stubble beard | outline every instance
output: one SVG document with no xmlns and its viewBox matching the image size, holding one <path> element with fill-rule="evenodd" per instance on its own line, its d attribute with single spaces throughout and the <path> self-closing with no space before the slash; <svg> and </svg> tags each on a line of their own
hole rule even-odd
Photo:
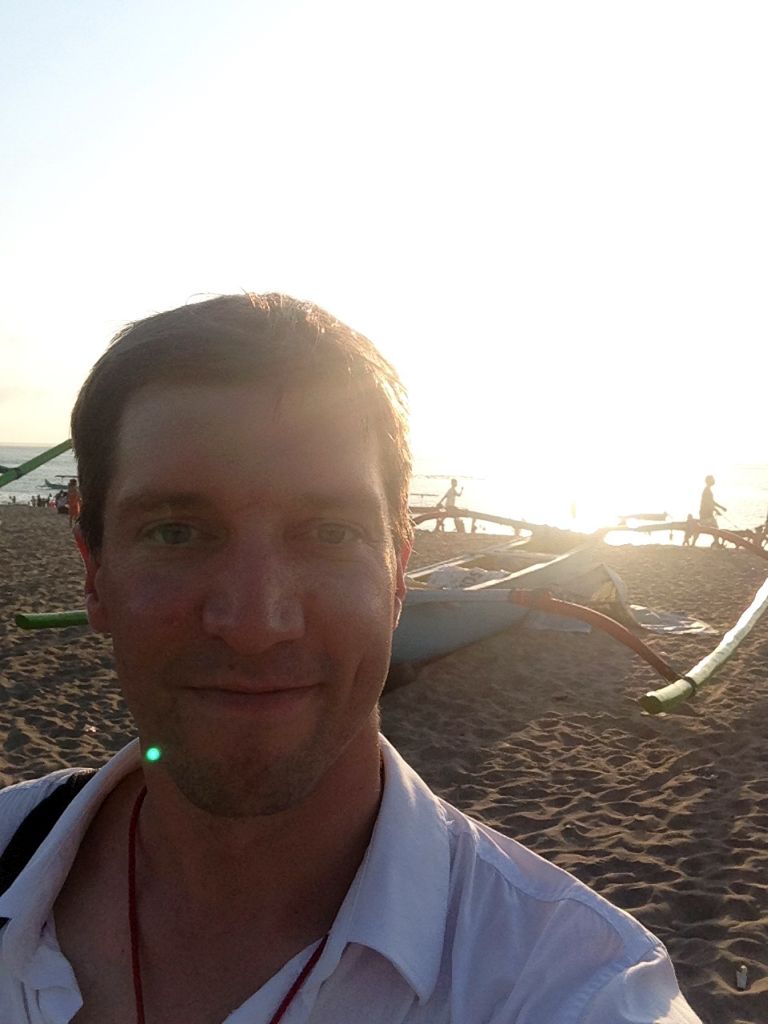
<svg viewBox="0 0 768 1024">
<path fill-rule="evenodd" d="M 183 665 L 175 664 L 157 679 L 156 695 L 165 694 L 165 700 L 151 708 L 132 707 L 142 741 L 160 748 L 161 755 L 156 767 L 167 774 L 181 794 L 195 807 L 214 817 L 232 820 L 274 815 L 296 806 L 310 795 L 329 769 L 363 729 L 370 729 L 374 739 L 379 730 L 378 698 L 383 687 L 389 660 L 389 650 L 363 660 L 350 687 L 363 698 L 356 709 L 349 707 L 350 689 L 334 684 L 340 669 L 329 660 L 317 673 L 329 690 L 317 696 L 323 705 L 305 731 L 283 740 L 288 746 L 270 750 L 270 735 L 264 731 L 261 744 L 256 733 L 245 735 L 242 724 L 228 737 L 222 734 L 220 725 L 210 727 L 217 738 L 213 743 L 198 717 L 198 711 L 179 696 L 179 681 L 190 677 Z M 303 674 L 301 665 L 295 666 L 295 675 Z"/>
<path fill-rule="evenodd" d="M 254 765 L 254 759 L 238 759 L 235 755 L 224 764 L 220 760 L 188 758 L 176 755 L 168 758 L 165 767 L 179 791 L 196 808 L 216 817 L 232 820 L 274 815 L 296 806 L 310 794 L 323 774 L 323 766 L 318 759 L 293 757 L 261 766 Z"/>
<path fill-rule="evenodd" d="M 161 719 L 159 747 L 162 753 L 158 767 L 162 767 L 184 797 L 198 809 L 218 818 L 240 819 L 277 814 L 297 805 L 309 795 L 340 751 L 313 733 L 287 752 L 271 754 L 254 740 L 246 744 L 233 737 L 229 747 L 224 740 L 218 750 L 205 749 L 202 736 L 185 726 L 185 717 L 177 707 Z"/>
<path fill-rule="evenodd" d="M 309 796 L 329 769 L 363 729 L 370 729 L 373 736 L 378 733 L 379 717 L 378 702 L 366 713 L 361 713 L 357 727 L 333 728 L 327 717 L 320 715 L 308 735 L 298 740 L 288 751 L 271 753 L 255 741 L 239 744 L 234 736 L 229 746 L 224 743 L 215 751 L 207 748 L 196 721 L 189 722 L 189 712 L 174 701 L 152 724 L 140 725 L 140 734 L 161 750 L 161 757 L 156 767 L 164 770 L 181 794 L 196 808 L 214 817 L 232 820 L 275 815 L 297 806 Z"/>
</svg>

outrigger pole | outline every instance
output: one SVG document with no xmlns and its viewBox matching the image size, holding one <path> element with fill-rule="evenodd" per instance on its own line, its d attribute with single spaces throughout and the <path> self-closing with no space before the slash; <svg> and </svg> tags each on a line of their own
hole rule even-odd
<svg viewBox="0 0 768 1024">
<path fill-rule="evenodd" d="M 724 635 L 716 649 L 700 661 L 685 675 L 658 690 L 648 692 L 638 699 L 641 706 L 649 714 L 657 714 L 668 711 L 692 696 L 720 670 L 768 608 L 768 578 L 756 593 L 751 605 L 746 609 L 732 629 Z"/>
<path fill-rule="evenodd" d="M 0 475 L 0 487 L 12 482 L 23 476 L 67 450 L 71 448 L 71 439 L 67 440 L 49 449 L 18 466 L 7 470 Z"/>
</svg>

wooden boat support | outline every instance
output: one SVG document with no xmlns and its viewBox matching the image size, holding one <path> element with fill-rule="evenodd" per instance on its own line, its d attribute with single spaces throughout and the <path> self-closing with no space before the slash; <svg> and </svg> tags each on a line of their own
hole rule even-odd
<svg viewBox="0 0 768 1024">
<path fill-rule="evenodd" d="M 709 530 L 703 528 L 698 532 L 702 533 L 709 532 L 712 536 L 724 541 L 728 541 L 736 546 L 752 552 L 762 558 L 768 561 L 768 552 L 752 540 L 732 530 L 727 530 L 710 528 Z"/>
<path fill-rule="evenodd" d="M 411 509 L 413 523 L 418 526 L 431 520 L 439 520 L 447 518 L 458 518 L 491 523 L 510 527 L 517 530 L 532 531 L 532 525 L 524 520 L 513 519 L 460 508 L 415 507 Z"/>
<path fill-rule="evenodd" d="M 537 524 L 524 520 L 494 515 L 462 508 L 436 508 L 410 507 L 411 522 L 417 527 L 431 521 L 438 523 L 450 520 L 470 523 L 469 533 L 474 533 L 478 523 L 487 523 L 510 528 L 518 535 L 532 539 L 542 551 L 565 553 L 578 545 L 602 539 L 608 530 L 601 529 L 588 534 L 545 524 Z"/>
<path fill-rule="evenodd" d="M 509 599 L 512 603 L 532 609 L 582 621 L 604 632 L 631 649 L 646 661 L 656 672 L 669 681 L 680 679 L 680 672 L 661 658 L 637 636 L 624 626 L 608 616 L 582 605 L 556 598 L 547 591 L 514 590 L 509 592 Z"/>
<path fill-rule="evenodd" d="M 668 711 L 687 699 L 695 695 L 703 685 L 711 680 L 738 648 L 741 643 L 768 608 L 768 578 L 756 593 L 751 605 L 746 609 L 732 629 L 725 634 L 716 649 L 700 661 L 686 674 L 679 677 L 669 685 L 660 689 L 648 692 L 638 699 L 641 706 L 649 714 L 657 714 Z"/>
<path fill-rule="evenodd" d="M 697 534 L 708 535 L 721 540 L 726 541 L 751 552 L 768 561 L 768 552 L 750 538 L 731 530 L 726 530 L 698 524 L 697 522 L 694 527 Z M 651 523 L 638 526 L 619 526 L 608 528 L 605 533 L 633 532 L 640 533 L 667 532 L 685 532 L 690 524 L 683 522 L 670 522 L 668 523 Z"/>
</svg>

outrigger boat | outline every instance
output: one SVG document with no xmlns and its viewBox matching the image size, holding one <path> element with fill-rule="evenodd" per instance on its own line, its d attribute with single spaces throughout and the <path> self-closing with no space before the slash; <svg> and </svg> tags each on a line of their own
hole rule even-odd
<svg viewBox="0 0 768 1024">
<path fill-rule="evenodd" d="M 601 537 L 595 536 L 592 540 L 561 556 L 527 551 L 530 540 L 516 539 L 474 554 L 461 556 L 407 573 L 408 588 L 400 622 L 393 638 L 392 664 L 423 663 L 438 658 L 525 621 L 534 628 L 588 632 L 590 622 L 589 609 L 604 618 L 610 616 L 623 629 L 636 624 L 621 580 L 595 556 L 595 547 Z M 564 611 L 566 600 L 578 603 L 585 613 L 582 617 Z"/>
<path fill-rule="evenodd" d="M 393 638 L 392 665 L 397 669 L 406 666 L 420 665 L 524 622 L 535 628 L 587 632 L 590 626 L 603 628 L 646 657 L 669 681 L 677 677 L 673 670 L 663 672 L 663 664 L 619 619 L 634 624 L 620 579 L 594 557 L 596 539 L 561 556 L 514 551 L 521 545 L 519 540 L 476 554 L 412 572 L 400 622 Z M 33 629 L 87 625 L 84 610 L 48 613 L 18 613 L 15 618 L 20 628 Z M 469 585 L 453 589 L 445 586 L 445 571 L 468 573 Z M 534 563 L 519 568 L 520 557 Z M 482 569 L 489 561 L 498 566 L 494 570 Z M 565 599 L 576 598 L 584 604 Z"/>
<path fill-rule="evenodd" d="M 713 652 L 686 674 L 658 655 L 639 638 L 633 628 L 642 627 L 629 604 L 620 577 L 595 558 L 595 546 L 612 527 L 592 535 L 590 541 L 560 556 L 529 552 L 530 537 L 536 534 L 531 524 L 484 515 L 486 521 L 518 523 L 530 536 L 517 538 L 475 554 L 462 556 L 408 574 L 409 587 L 399 625 L 393 637 L 392 666 L 387 684 L 390 689 L 407 681 L 409 669 L 527 621 L 538 628 L 564 628 L 562 619 L 576 620 L 576 629 L 594 627 L 604 631 L 640 655 L 669 685 L 639 697 L 640 706 L 650 715 L 665 712 L 698 692 L 720 670 L 768 608 L 768 578 L 762 585 L 751 604 Z M 41 614 L 17 613 L 16 624 L 25 629 L 63 627 L 88 624 L 84 610 Z M 699 532 L 723 537 L 767 559 L 768 553 L 756 543 L 730 531 L 701 526 Z M 464 588 L 449 589 L 446 585 L 446 571 L 466 574 Z M 686 523 L 657 523 L 627 529 L 656 530 L 687 529 Z M 486 577 L 471 576 L 479 570 L 488 573 L 488 564 L 494 566 Z M 519 568 L 521 558 L 533 563 Z M 579 603 L 565 598 L 579 597 Z"/>
<path fill-rule="evenodd" d="M 714 651 L 685 673 L 653 652 L 633 631 L 643 626 L 630 607 L 619 578 L 610 569 L 598 564 L 580 578 L 577 565 L 593 545 L 584 545 L 569 554 L 489 581 L 472 584 L 465 590 L 437 593 L 431 588 L 410 590 L 401 623 L 395 635 L 393 665 L 408 664 L 407 653 L 418 663 L 419 651 L 436 650 L 434 657 L 506 629 L 536 609 L 550 616 L 567 616 L 596 626 L 635 651 L 663 677 L 669 685 L 642 695 L 637 702 L 647 714 L 662 714 L 696 694 L 722 668 L 768 608 L 768 579 L 732 629 L 726 633 Z M 530 554 L 527 549 L 538 532 L 550 530 L 526 522 L 464 512 L 475 519 L 495 522 L 529 531 L 529 535 L 469 557 L 465 556 L 411 573 L 411 588 L 446 568 L 501 565 Z M 593 535 L 596 540 L 617 529 L 646 532 L 690 530 L 691 523 L 666 522 L 666 514 L 628 515 L 619 527 L 609 527 Z M 721 530 L 696 523 L 697 533 L 707 534 L 768 559 L 764 545 L 766 531 Z M 580 591 L 589 607 L 553 597 L 548 591 L 517 589 L 534 583 L 550 585 L 551 578 L 565 590 Z M 422 523 L 446 510 L 424 510 L 413 518 Z M 642 525 L 628 526 L 627 519 L 646 520 Z M 461 514 L 462 510 L 451 510 L 450 515 Z"/>
<path fill-rule="evenodd" d="M 591 545 L 554 559 L 513 571 L 502 570 L 506 550 L 497 551 L 496 563 L 501 574 L 481 568 L 477 562 L 488 562 L 491 554 L 453 559 L 407 575 L 408 589 L 400 621 L 393 638 L 392 664 L 428 661 L 500 632 L 526 617 L 526 610 L 511 603 L 508 595 L 513 588 L 556 587 L 576 578 L 595 566 Z M 459 574 L 467 574 L 474 580 L 465 587 L 440 585 L 440 579 L 460 579 Z M 479 568 L 487 577 L 482 579 L 471 571 Z"/>
</svg>

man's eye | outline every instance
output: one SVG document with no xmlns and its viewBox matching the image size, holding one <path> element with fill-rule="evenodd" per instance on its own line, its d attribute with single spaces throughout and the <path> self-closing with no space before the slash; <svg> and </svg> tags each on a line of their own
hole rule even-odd
<svg viewBox="0 0 768 1024">
<path fill-rule="evenodd" d="M 146 535 L 150 540 L 162 545 L 173 546 L 185 545 L 191 542 L 196 537 L 196 532 L 192 527 L 187 524 L 181 523 L 164 523 L 151 528 Z"/>
<path fill-rule="evenodd" d="M 358 531 L 346 525 L 333 523 L 326 523 L 316 526 L 316 538 L 324 544 L 333 545 L 340 545 L 357 539 L 359 535 Z"/>
</svg>

